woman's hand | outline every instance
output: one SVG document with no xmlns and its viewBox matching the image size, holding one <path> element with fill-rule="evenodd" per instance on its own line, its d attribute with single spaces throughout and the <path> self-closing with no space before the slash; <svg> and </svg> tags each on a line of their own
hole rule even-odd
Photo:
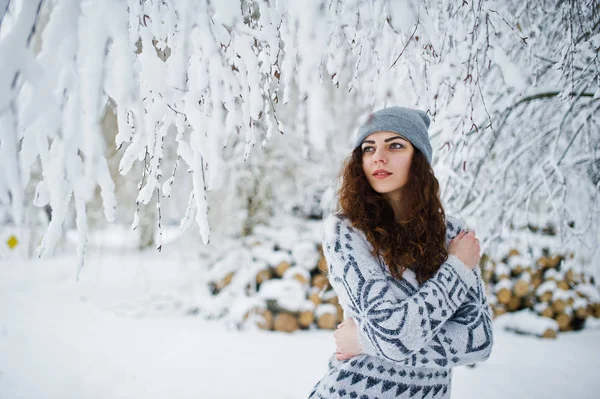
<svg viewBox="0 0 600 399">
<path fill-rule="evenodd" d="M 349 318 L 338 325 L 336 330 L 333 335 L 335 340 L 336 348 L 336 360 L 347 360 L 362 353 L 361 345 L 358 339 L 358 333 L 356 324 L 352 318 Z"/>
<path fill-rule="evenodd" d="M 448 251 L 448 253 L 457 257 L 471 270 L 475 269 L 481 257 L 480 252 L 481 250 L 479 241 L 476 237 L 473 231 L 466 232 L 463 229 L 455 238 L 451 240 Z"/>
</svg>

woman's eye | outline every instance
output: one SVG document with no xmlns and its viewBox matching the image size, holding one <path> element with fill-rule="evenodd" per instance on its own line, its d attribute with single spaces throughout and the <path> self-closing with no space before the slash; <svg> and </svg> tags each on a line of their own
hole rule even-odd
<svg viewBox="0 0 600 399">
<path fill-rule="evenodd" d="M 373 147 L 367 146 L 368 147 L 363 147 L 362 151 L 363 153 L 370 152 L 373 150 Z"/>
<path fill-rule="evenodd" d="M 392 143 L 390 146 L 390 148 L 399 149 L 405 147 L 400 143 Z"/>
</svg>

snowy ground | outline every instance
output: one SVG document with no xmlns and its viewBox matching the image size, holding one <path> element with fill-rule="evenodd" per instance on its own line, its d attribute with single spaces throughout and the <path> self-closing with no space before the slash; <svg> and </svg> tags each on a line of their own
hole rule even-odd
<svg viewBox="0 0 600 399">
<path fill-rule="evenodd" d="M 182 314 L 186 301 L 194 300 L 200 269 L 193 258 L 178 256 L 173 252 L 138 254 L 129 250 L 91 250 L 79 283 L 74 281 L 75 259 L 71 256 L 58 257 L 47 261 L 0 261 L 0 398 L 200 398 L 306 398 L 312 387 L 324 372 L 333 347 L 331 331 L 306 331 L 293 334 L 230 331 L 221 324 Z M 600 368 L 600 330 L 561 334 L 557 340 L 545 341 L 496 330 L 494 353 L 489 360 L 473 369 L 461 367 L 454 370 L 453 398 L 598 398 L 600 387 L 598 372 Z"/>
</svg>

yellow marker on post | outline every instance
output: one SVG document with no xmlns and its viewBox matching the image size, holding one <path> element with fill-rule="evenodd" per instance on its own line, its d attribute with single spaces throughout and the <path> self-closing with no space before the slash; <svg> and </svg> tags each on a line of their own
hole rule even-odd
<svg viewBox="0 0 600 399">
<path fill-rule="evenodd" d="M 7 244 L 11 250 L 15 248 L 18 244 L 19 243 L 17 238 L 13 235 L 8 239 Z"/>
</svg>

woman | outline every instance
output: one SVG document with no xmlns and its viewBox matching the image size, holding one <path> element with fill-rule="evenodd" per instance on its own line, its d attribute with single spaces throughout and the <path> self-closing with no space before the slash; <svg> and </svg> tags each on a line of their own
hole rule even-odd
<svg viewBox="0 0 600 399">
<path fill-rule="evenodd" d="M 334 333 L 336 352 L 330 361 L 328 373 L 316 384 L 309 398 L 450 398 L 451 367 L 488 359 L 493 341 L 490 314 L 479 269 L 480 245 L 474 233 L 465 231 L 459 221 L 445 215 L 439 197 L 439 186 L 431 167 L 432 149 L 428 137 L 429 117 L 422 111 L 392 106 L 376 112 L 359 128 L 355 142 L 355 148 L 343 171 L 339 200 L 340 211 L 324 220 L 323 249 L 327 262 L 330 282 L 337 294 L 346 318 Z"/>
</svg>

